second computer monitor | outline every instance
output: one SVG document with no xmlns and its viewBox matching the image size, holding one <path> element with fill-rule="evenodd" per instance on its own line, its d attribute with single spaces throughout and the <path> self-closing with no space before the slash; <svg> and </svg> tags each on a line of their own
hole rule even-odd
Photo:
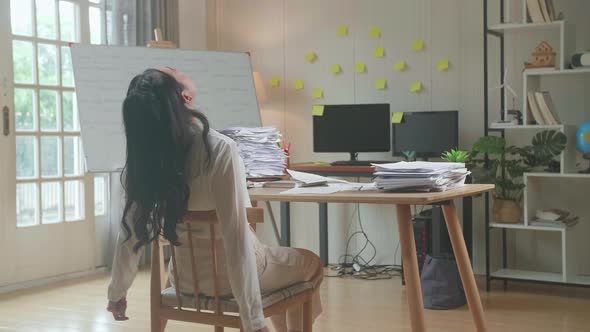
<svg viewBox="0 0 590 332">
<path fill-rule="evenodd" d="M 389 104 L 352 104 L 350 105 L 325 105 L 321 116 L 313 116 L 313 140 L 314 152 L 347 152 L 351 153 L 362 152 L 386 152 L 390 151 L 390 115 Z"/>
<path fill-rule="evenodd" d="M 405 151 L 414 151 L 417 157 L 425 158 L 438 157 L 444 152 L 458 147 L 458 111 L 430 111 L 428 112 L 405 112 L 401 123 L 392 125 L 392 148 L 394 156 L 400 156 Z"/>
</svg>

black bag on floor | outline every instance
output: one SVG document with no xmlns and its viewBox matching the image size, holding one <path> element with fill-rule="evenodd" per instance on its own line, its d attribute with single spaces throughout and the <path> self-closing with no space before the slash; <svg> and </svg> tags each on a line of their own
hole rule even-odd
<svg viewBox="0 0 590 332">
<path fill-rule="evenodd" d="M 466 304 L 466 299 L 462 284 L 455 260 L 452 255 L 446 255 L 434 257 L 427 255 L 422 269 L 421 280 L 422 292 L 424 307 L 428 309 L 444 310 L 457 308 Z"/>
</svg>

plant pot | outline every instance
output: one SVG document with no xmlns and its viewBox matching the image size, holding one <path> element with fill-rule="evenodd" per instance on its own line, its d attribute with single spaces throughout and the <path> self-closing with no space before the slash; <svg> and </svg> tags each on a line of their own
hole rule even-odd
<svg viewBox="0 0 590 332">
<path fill-rule="evenodd" d="M 500 223 L 519 223 L 521 219 L 522 211 L 521 207 L 519 202 L 512 200 L 495 199 L 493 211 L 494 211 L 494 221 Z"/>
</svg>

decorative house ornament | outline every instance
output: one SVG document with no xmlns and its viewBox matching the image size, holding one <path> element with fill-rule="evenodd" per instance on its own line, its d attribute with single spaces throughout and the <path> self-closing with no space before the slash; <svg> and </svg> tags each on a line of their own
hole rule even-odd
<svg viewBox="0 0 590 332">
<path fill-rule="evenodd" d="M 550 44 L 543 40 L 539 45 L 536 46 L 532 55 L 532 62 L 525 62 L 525 68 L 538 68 L 555 67 L 555 60 L 556 54 Z"/>
</svg>

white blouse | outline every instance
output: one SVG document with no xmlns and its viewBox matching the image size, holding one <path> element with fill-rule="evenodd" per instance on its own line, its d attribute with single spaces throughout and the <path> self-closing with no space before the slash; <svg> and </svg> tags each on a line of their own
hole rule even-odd
<svg viewBox="0 0 590 332">
<path fill-rule="evenodd" d="M 233 140 L 211 129 L 208 136 L 211 149 L 210 168 L 205 170 L 206 150 L 199 132 L 191 151 L 190 171 L 191 179 L 189 184 L 191 191 L 188 209 L 194 211 L 216 210 L 219 221 L 217 233 L 223 246 L 219 256 L 220 271 L 223 275 L 221 285 L 222 294 L 233 294 L 239 305 L 243 328 L 247 331 L 254 331 L 262 328 L 266 325 L 262 308 L 258 273 L 263 268 L 264 258 L 256 260 L 256 256 L 264 255 L 264 248 L 250 228 L 246 216 L 246 208 L 251 206 L 246 184 L 245 169 L 236 144 Z M 121 228 L 118 237 L 112 271 L 112 277 L 108 290 L 108 300 L 117 301 L 125 296 L 137 273 L 139 260 L 143 251 L 143 247 L 136 253 L 132 250 L 136 240 L 134 235 L 126 242 L 126 232 Z M 208 245 L 199 245 L 199 241 L 209 239 L 209 225 L 191 228 L 197 243 L 195 247 L 196 258 L 202 268 L 198 269 L 199 284 L 202 292 L 208 295 L 212 294 L 212 274 L 209 270 L 210 251 Z M 192 276 L 189 250 L 184 226 L 178 225 L 177 230 L 181 244 L 177 249 L 180 290 L 184 293 L 192 294 Z M 171 275 L 169 267 L 169 279 L 174 281 Z"/>
</svg>

